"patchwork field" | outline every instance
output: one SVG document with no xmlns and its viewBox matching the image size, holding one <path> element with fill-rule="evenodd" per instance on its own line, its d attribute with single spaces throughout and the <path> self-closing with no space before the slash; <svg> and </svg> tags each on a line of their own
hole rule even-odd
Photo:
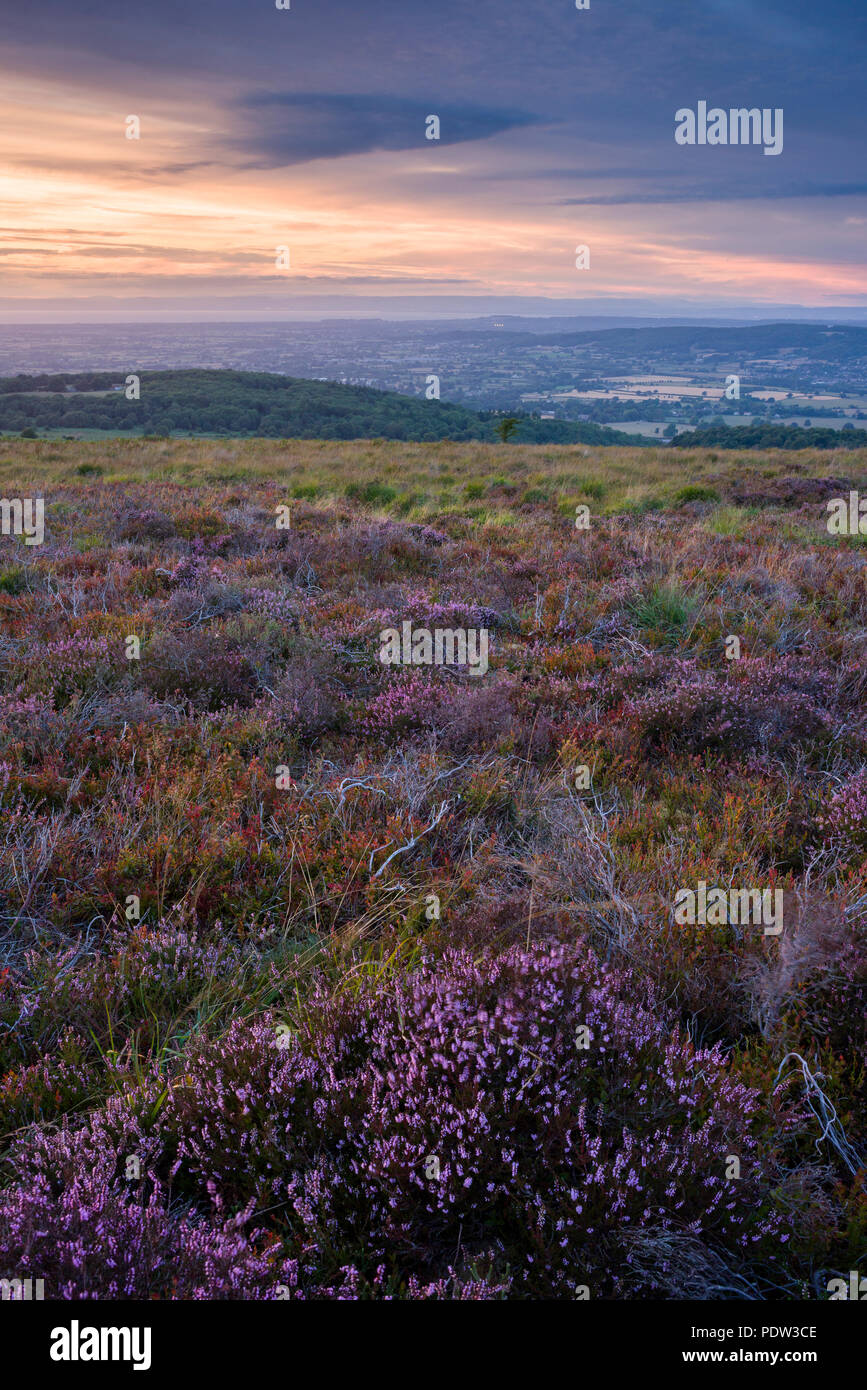
<svg viewBox="0 0 867 1390">
<path fill-rule="evenodd" d="M 44 543 L 0 536 L 0 1277 L 43 1278 L 47 1297 L 174 1299 L 821 1299 L 863 1259 L 867 1229 L 867 1011 L 867 549 L 864 537 L 829 534 L 826 502 L 867 488 L 867 451 L 756 453 L 585 447 L 290 441 L 26 441 L 0 440 L 0 495 L 45 500 Z M 382 633 L 486 633 L 486 671 L 451 662 L 382 663 Z M 746 900 L 782 904 L 776 918 L 743 916 Z M 683 901 L 712 901 L 718 905 L 685 921 Z"/>
</svg>

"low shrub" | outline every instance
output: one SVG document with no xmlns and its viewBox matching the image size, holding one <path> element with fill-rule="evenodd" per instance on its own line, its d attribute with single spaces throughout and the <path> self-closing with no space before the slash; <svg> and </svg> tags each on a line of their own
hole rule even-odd
<svg viewBox="0 0 867 1390">
<path fill-rule="evenodd" d="M 639 981 L 605 968 L 583 946 L 519 949 L 479 960 L 457 951 L 404 979 L 336 995 L 323 986 L 297 1020 L 295 1041 L 281 1049 L 273 1023 L 236 1022 L 219 1044 L 202 1047 L 187 1065 L 187 1084 L 172 1089 L 164 1123 L 177 1137 L 176 1179 L 191 1196 L 213 1190 L 234 1208 L 251 1202 L 280 1209 L 283 1239 L 317 1257 L 319 1274 L 349 1264 L 369 1274 L 381 1264 L 399 1278 L 440 1278 L 459 1247 L 466 1262 L 532 1296 L 571 1296 L 583 1282 L 601 1297 L 623 1285 L 623 1233 L 641 1222 L 723 1239 L 743 1253 L 762 1240 L 772 1256 L 786 1244 L 786 1231 L 762 1210 L 769 1174 L 760 1172 L 753 1126 L 759 1098 L 730 1075 L 718 1049 L 698 1051 L 657 1012 Z M 743 1179 L 726 1183 L 726 1155 L 741 1158 Z"/>
<path fill-rule="evenodd" d="M 142 649 L 140 679 L 146 689 L 158 699 L 167 701 L 177 697 L 189 700 L 194 706 L 215 710 L 231 705 L 249 705 L 254 697 L 255 681 L 248 659 L 217 633 L 187 631 L 182 636 L 167 632 L 159 634 Z"/>
</svg>

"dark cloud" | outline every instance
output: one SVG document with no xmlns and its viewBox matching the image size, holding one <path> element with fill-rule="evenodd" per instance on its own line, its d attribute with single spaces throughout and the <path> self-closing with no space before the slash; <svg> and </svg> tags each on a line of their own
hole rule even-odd
<svg viewBox="0 0 867 1390">
<path fill-rule="evenodd" d="M 251 128 L 237 145 L 250 153 L 249 164 L 255 167 L 275 167 L 378 150 L 434 149 L 447 145 L 487 139 L 505 131 L 536 123 L 538 118 L 521 111 L 488 109 L 444 103 L 431 96 L 428 100 L 358 95 L 300 94 L 281 92 L 258 92 L 241 99 L 238 104 Z M 426 139 L 426 120 L 432 114 L 440 120 L 440 140 Z"/>
<path fill-rule="evenodd" d="M 199 169 L 275 169 L 379 151 L 418 151 L 414 166 L 448 146 L 490 141 L 463 191 L 466 206 L 497 195 L 508 205 L 602 206 L 812 200 L 810 236 L 822 234 L 823 202 L 862 199 L 867 191 L 867 105 L 862 94 L 867 48 L 867 6 L 860 0 L 597 0 L 580 13 L 569 0 L 393 0 L 292 0 L 291 11 L 278 11 L 272 0 L 157 0 L 119 10 L 116 0 L 40 0 L 40 5 L 5 6 L 4 39 L 11 74 L 79 84 L 89 98 L 104 91 L 108 117 L 120 120 L 127 111 L 188 115 L 189 147 L 169 150 L 165 164 L 131 163 L 124 180 L 192 175 Z M 678 148 L 674 141 L 675 111 L 704 99 L 713 105 L 785 108 L 785 152 L 767 160 L 758 151 Z M 424 140 L 424 121 L 433 112 L 442 118 L 441 141 Z"/>
<path fill-rule="evenodd" d="M 570 0 L 436 0 L 374 0 L 294 0 L 290 11 L 277 11 L 272 0 L 156 0 L 119 11 L 115 0 L 70 5 L 67 0 L 43 0 L 4 16 L 4 42 L 14 53 L 15 67 L 106 83 L 137 73 L 131 94 L 157 96 L 175 81 L 231 95 L 243 90 L 414 95 L 418 90 L 453 103 L 509 110 L 514 104 L 547 120 L 575 120 L 584 139 L 640 132 L 643 120 L 703 96 L 718 104 L 790 105 L 813 129 L 867 128 L 862 76 L 867 48 L 867 9 L 860 0 L 651 0 L 594 0 L 591 11 L 577 12 Z"/>
</svg>

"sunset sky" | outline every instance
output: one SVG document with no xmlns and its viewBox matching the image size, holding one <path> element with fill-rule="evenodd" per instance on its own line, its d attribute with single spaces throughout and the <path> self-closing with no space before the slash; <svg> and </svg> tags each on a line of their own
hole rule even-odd
<svg viewBox="0 0 867 1390">
<path fill-rule="evenodd" d="M 519 307 L 520 298 L 644 304 L 652 312 L 790 305 L 867 306 L 867 103 L 864 99 L 867 5 L 858 0 L 593 0 L 587 12 L 564 0 L 297 0 L 284 12 L 269 0 L 151 0 L 139 6 L 99 0 L 44 0 L 28 7 L 4 0 L 1 94 L 2 319 L 278 316 L 315 307 L 398 304 L 406 297 Z M 683 147 L 674 142 L 675 111 L 704 100 L 717 107 L 784 108 L 785 145 L 776 159 L 753 147 Z M 425 117 L 439 115 L 442 139 L 425 140 Z M 591 247 L 590 270 L 575 269 L 577 244 Z M 139 117 L 141 139 L 125 139 L 125 120 Z M 290 268 L 275 266 L 277 246 L 289 246 Z"/>
</svg>

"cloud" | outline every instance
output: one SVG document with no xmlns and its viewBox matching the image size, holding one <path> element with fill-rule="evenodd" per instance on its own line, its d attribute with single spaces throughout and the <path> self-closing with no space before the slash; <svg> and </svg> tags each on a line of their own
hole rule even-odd
<svg viewBox="0 0 867 1390">
<path fill-rule="evenodd" d="M 248 167 L 273 168 L 382 150 L 427 149 L 488 139 L 505 131 L 538 124 L 539 118 L 525 112 L 454 104 L 440 100 L 325 93 L 303 94 L 269 91 L 252 93 L 240 99 L 237 104 L 248 122 L 248 132 L 233 144 L 249 154 Z M 440 120 L 440 140 L 426 139 L 426 120 L 432 114 Z"/>
<path fill-rule="evenodd" d="M 867 189 L 867 107 L 860 92 L 867 45 L 867 7 L 843 0 L 686 0 L 667 6 L 644 0 L 601 0 L 585 15 L 569 0 L 375 0 L 293 0 L 291 11 L 277 11 L 272 1 L 210 0 L 205 7 L 155 0 L 116 15 L 116 0 L 42 0 L 38 7 L 19 6 L 5 26 L 6 69 L 0 122 L 7 132 L 7 182 L 3 213 L 39 296 L 41 275 L 75 274 L 78 247 L 89 242 L 80 273 L 125 278 L 124 256 L 147 257 L 128 282 L 155 288 L 174 259 L 179 285 L 228 286 L 262 249 L 263 278 L 275 245 L 292 241 L 293 277 L 370 271 L 374 284 L 406 272 L 406 284 L 477 283 L 497 294 L 531 285 L 539 292 L 570 295 L 575 276 L 568 247 L 586 239 L 607 252 L 594 258 L 593 283 L 603 295 L 613 290 L 734 294 L 733 248 L 781 273 L 767 291 L 788 296 L 792 279 L 820 297 L 829 293 L 825 276 L 860 253 L 857 221 Z M 716 104 L 785 107 L 786 148 L 781 160 L 765 160 L 757 150 L 683 149 L 674 142 L 675 111 L 700 99 Z M 142 140 L 133 147 L 122 140 L 122 121 L 129 110 L 142 114 Z M 440 117 L 440 141 L 425 140 L 425 117 Z M 816 261 L 782 264 L 805 246 Z M 635 247 L 650 241 L 660 249 L 642 259 Z"/>
<path fill-rule="evenodd" d="M 602 194 L 556 200 L 557 206 L 587 206 L 652 205 L 678 203 L 709 203 L 716 202 L 735 203 L 745 200 L 786 200 L 823 198 L 862 197 L 867 196 L 867 183 L 856 183 L 825 185 L 793 184 L 774 187 L 766 183 L 749 187 L 742 183 L 727 185 L 718 184 L 684 189 L 638 187 L 611 194 Z"/>
</svg>

